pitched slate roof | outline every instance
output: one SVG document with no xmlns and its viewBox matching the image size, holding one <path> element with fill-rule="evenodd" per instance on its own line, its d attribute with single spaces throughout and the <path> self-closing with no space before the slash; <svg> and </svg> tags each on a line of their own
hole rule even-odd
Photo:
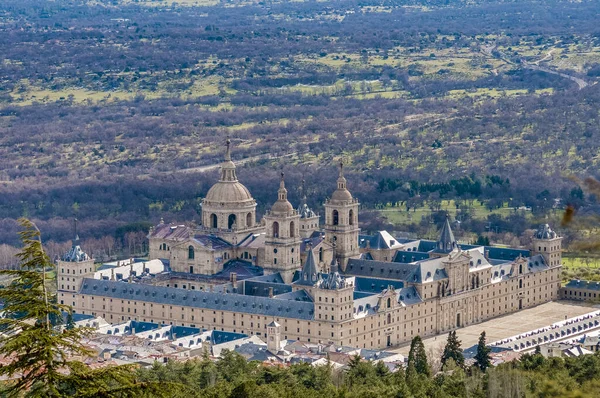
<svg viewBox="0 0 600 398">
<path fill-rule="evenodd" d="M 442 227 L 438 241 L 434 252 L 441 253 L 449 253 L 458 247 L 457 242 L 451 229 L 449 218 L 450 217 L 446 217 L 445 221 Z"/>
<path fill-rule="evenodd" d="M 422 302 L 422 300 L 414 286 L 409 286 L 411 287 L 406 287 L 396 292 L 398 296 L 398 301 L 406 305 L 410 305 L 417 304 Z"/>
<path fill-rule="evenodd" d="M 243 280 L 243 294 L 251 296 L 256 296 L 269 297 L 269 288 L 273 288 L 273 294 L 277 295 L 293 291 L 291 286 L 283 283 L 278 283 L 266 282 L 251 280 Z"/>
<path fill-rule="evenodd" d="M 379 293 L 384 290 L 388 288 L 388 286 L 392 286 L 396 289 L 401 289 L 405 284 L 401 281 L 390 280 L 371 278 L 355 277 L 355 291 L 362 292 L 375 293 Z"/>
<path fill-rule="evenodd" d="M 193 228 L 185 225 L 167 224 L 159 224 L 152 229 L 149 234 L 147 238 L 156 238 L 166 240 L 183 241 L 189 238 L 194 232 Z"/>
<path fill-rule="evenodd" d="M 397 251 L 394 256 L 392 261 L 400 263 L 407 263 L 424 260 L 430 257 L 429 253 L 418 252 L 414 251 Z"/>
<path fill-rule="evenodd" d="M 143 301 L 160 304 L 192 307 L 223 311 L 238 312 L 252 314 L 310 320 L 314 319 L 314 304 L 307 302 L 284 300 L 273 298 L 239 295 L 241 294 L 224 294 L 193 290 L 186 290 L 159 286 L 135 284 L 120 282 L 97 280 L 85 278 L 78 294 L 85 295 L 92 295 L 117 299 Z"/>
<path fill-rule="evenodd" d="M 600 282 L 581 280 L 571 280 L 564 286 L 567 288 L 581 289 L 596 290 L 600 290 Z"/>
<path fill-rule="evenodd" d="M 307 257 L 301 271 L 299 275 L 299 279 L 294 283 L 302 285 L 313 286 L 319 280 L 320 276 L 315 262 L 313 250 L 309 245 Z"/>
<path fill-rule="evenodd" d="M 291 300 L 300 301 L 313 302 L 313 300 L 311 296 L 304 290 L 297 290 L 297 291 L 276 295 L 275 298 L 285 300 Z"/>
<path fill-rule="evenodd" d="M 410 279 L 419 265 L 413 264 L 375 261 L 359 259 L 349 259 L 345 272 L 345 274 L 350 275 L 384 279 L 402 280 L 405 281 Z"/>
<path fill-rule="evenodd" d="M 362 248 L 369 248 L 377 250 L 398 248 L 402 247 L 402 242 L 394 237 L 386 231 L 378 231 L 375 235 L 371 236 L 367 235 L 359 235 L 359 246 Z"/>
</svg>

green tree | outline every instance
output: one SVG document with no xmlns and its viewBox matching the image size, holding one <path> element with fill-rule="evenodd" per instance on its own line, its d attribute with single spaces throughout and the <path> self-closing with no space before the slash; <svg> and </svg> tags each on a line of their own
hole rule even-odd
<svg viewBox="0 0 600 398">
<path fill-rule="evenodd" d="M 491 350 L 486 344 L 486 334 L 484 330 L 480 336 L 478 343 L 477 350 L 475 358 L 476 362 L 476 366 L 478 366 L 481 371 L 485 372 L 487 368 L 491 367 L 491 361 L 490 354 Z"/>
<path fill-rule="evenodd" d="M 69 311 L 67 315 L 66 326 L 65 326 L 67 330 L 71 330 L 75 328 L 75 324 L 74 322 L 73 315 L 72 311 Z"/>
<path fill-rule="evenodd" d="M 424 345 L 421 338 L 417 335 L 412 339 L 411 344 L 408 360 L 407 369 L 407 378 L 410 367 L 412 367 L 417 374 L 422 375 L 429 377 L 431 376 L 431 371 L 428 363 Z"/>
<path fill-rule="evenodd" d="M 135 391 L 142 392 L 142 386 L 138 385 L 129 367 L 110 367 L 98 370 L 92 370 L 81 362 L 69 359 L 75 356 L 88 357 L 95 353 L 82 345 L 80 340 L 90 333 L 89 329 L 76 328 L 61 330 L 52 323 L 52 319 L 61 319 L 63 312 L 71 313 L 71 308 L 57 303 L 56 298 L 48 289 L 48 285 L 53 282 L 47 275 L 54 267 L 43 248 L 39 229 L 28 219 L 20 219 L 19 222 L 23 229 L 19 234 L 24 248 L 16 255 L 21 263 L 21 269 L 0 271 L 0 274 L 14 278 L 13 282 L 5 288 L 0 290 L 0 298 L 4 303 L 4 316 L 0 321 L 0 327 L 5 334 L 0 339 L 0 355 L 10 361 L 0 366 L 0 375 L 10 380 L 2 396 L 15 397 L 62 397 L 70 395 L 78 397 L 90 397 L 113 396 L 126 392 L 131 396 Z"/>
<path fill-rule="evenodd" d="M 464 367 L 464 358 L 463 351 L 461 347 L 461 343 L 458 339 L 455 331 L 451 331 L 448 335 L 447 343 L 444 349 L 444 351 L 441 359 L 442 367 L 446 365 L 448 360 L 451 359 L 460 367 Z"/>
</svg>

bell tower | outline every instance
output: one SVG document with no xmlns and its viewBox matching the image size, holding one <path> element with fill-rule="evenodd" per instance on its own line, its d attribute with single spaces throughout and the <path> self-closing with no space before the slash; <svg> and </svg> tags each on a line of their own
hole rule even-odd
<svg viewBox="0 0 600 398">
<path fill-rule="evenodd" d="M 326 240 L 336 245 L 337 260 L 344 271 L 348 260 L 348 259 L 359 256 L 359 246 L 358 241 L 360 229 L 358 226 L 358 214 L 359 204 L 358 200 L 352 197 L 346 186 L 346 180 L 343 174 L 343 163 L 340 163 L 339 176 L 337 182 L 337 188 L 333 193 L 331 199 L 327 200 L 324 205 L 325 209 L 325 223 L 324 227 Z"/>
<path fill-rule="evenodd" d="M 282 172 L 278 194 L 278 198 L 269 211 L 265 214 L 264 219 L 266 228 L 265 245 L 265 258 L 264 269 L 273 273 L 279 272 L 286 283 L 290 283 L 293 278 L 294 272 L 301 267 L 300 252 L 301 237 L 299 232 L 300 224 L 300 216 L 287 199 L 287 189 L 285 188 L 284 175 Z"/>
</svg>

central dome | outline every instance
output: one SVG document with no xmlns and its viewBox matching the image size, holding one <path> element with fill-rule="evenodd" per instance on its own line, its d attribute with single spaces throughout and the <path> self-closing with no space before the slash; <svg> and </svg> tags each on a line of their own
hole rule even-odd
<svg viewBox="0 0 600 398">
<path fill-rule="evenodd" d="M 206 201 L 215 202 L 233 202 L 254 201 L 248 189 L 243 184 L 238 181 L 219 181 L 210 188 L 205 198 Z"/>
<path fill-rule="evenodd" d="M 210 188 L 204 200 L 208 202 L 226 203 L 254 201 L 248 189 L 241 183 L 237 179 L 235 164 L 231 161 L 230 146 L 230 140 L 227 139 L 226 144 L 227 148 L 224 161 L 221 165 L 221 175 L 219 181 Z"/>
</svg>

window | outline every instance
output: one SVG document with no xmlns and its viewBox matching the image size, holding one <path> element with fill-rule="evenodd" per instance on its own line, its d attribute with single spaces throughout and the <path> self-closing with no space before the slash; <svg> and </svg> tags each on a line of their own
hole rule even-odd
<svg viewBox="0 0 600 398">
<path fill-rule="evenodd" d="M 252 213 L 248 213 L 246 217 L 246 226 L 248 227 L 252 227 L 253 225 L 252 217 Z"/>
<path fill-rule="evenodd" d="M 272 228 L 273 230 L 273 237 L 279 237 L 279 223 L 277 222 L 273 222 Z"/>
<path fill-rule="evenodd" d="M 189 269 L 189 273 L 192 274 L 194 273 L 194 269 L 193 266 L 190 266 Z"/>
<path fill-rule="evenodd" d="M 210 219 L 210 224 L 212 228 L 218 228 L 217 219 L 217 218 L 216 214 L 211 214 Z"/>
<path fill-rule="evenodd" d="M 332 216 L 333 222 L 332 220 L 333 225 L 339 225 L 339 214 L 337 210 L 333 210 Z"/>
<path fill-rule="evenodd" d="M 295 224 L 292 220 L 290 223 L 290 233 L 289 235 L 290 237 L 294 237 L 295 235 Z"/>
<path fill-rule="evenodd" d="M 194 247 L 190 245 L 188 248 L 188 259 L 193 260 L 195 258 L 195 254 Z"/>
<path fill-rule="evenodd" d="M 353 210 L 350 210 L 349 213 L 349 224 L 352 225 L 354 224 L 354 215 Z"/>
<path fill-rule="evenodd" d="M 230 214 L 228 218 L 228 229 L 233 229 L 236 225 L 236 215 L 234 214 Z"/>
</svg>

